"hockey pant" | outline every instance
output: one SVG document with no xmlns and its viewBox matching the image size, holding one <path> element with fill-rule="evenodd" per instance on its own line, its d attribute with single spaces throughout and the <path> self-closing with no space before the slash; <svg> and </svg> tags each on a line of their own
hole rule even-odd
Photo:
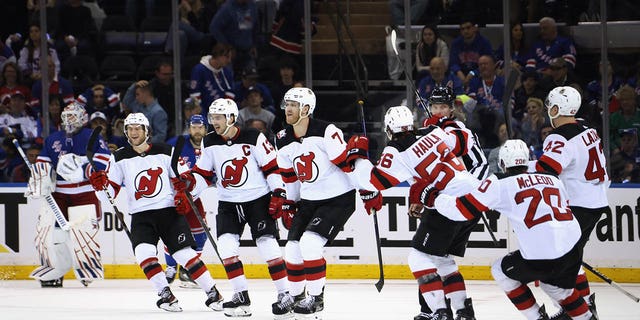
<svg viewBox="0 0 640 320">
<path fill-rule="evenodd" d="M 37 280 L 46 281 L 57 279 L 63 276 L 72 268 L 77 279 L 90 281 L 104 278 L 104 271 L 101 259 L 101 254 L 97 236 L 99 227 L 96 216 L 96 209 L 94 205 L 82 205 L 68 208 L 71 229 L 67 232 L 55 226 L 55 219 L 52 212 L 47 207 L 43 206 L 38 218 L 35 243 L 41 266 L 32 271 L 29 276 Z"/>
</svg>

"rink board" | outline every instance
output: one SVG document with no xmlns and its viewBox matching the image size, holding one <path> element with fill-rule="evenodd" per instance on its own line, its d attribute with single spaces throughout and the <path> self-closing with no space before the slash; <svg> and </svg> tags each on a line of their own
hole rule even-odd
<svg viewBox="0 0 640 320">
<path fill-rule="evenodd" d="M 585 251 L 585 260 L 618 282 L 640 282 L 640 188 L 625 188 L 611 187 L 608 196 L 613 215 L 601 219 L 593 233 Z M 28 200 L 23 197 L 25 188 L 21 186 L 0 187 L 0 279 L 25 279 L 38 262 L 33 240 L 35 236 L 35 225 L 41 203 L 37 200 Z M 357 200 L 357 209 L 331 246 L 326 248 L 325 256 L 328 263 L 327 275 L 331 278 L 378 278 L 377 258 L 372 217 L 366 214 L 360 200 Z M 417 219 L 407 217 L 408 187 L 396 187 L 383 192 L 384 206 L 378 216 L 386 278 L 408 279 L 412 276 L 406 264 L 412 236 L 417 227 Z M 505 219 L 497 216 L 488 216 L 488 221 L 498 240 L 498 247 L 494 245 L 481 220 L 470 238 L 465 257 L 457 259 L 466 278 L 474 279 L 490 279 L 489 265 L 496 259 L 517 248 L 517 242 Z M 144 278 L 135 261 L 129 241 L 107 206 L 103 205 L 104 216 L 102 220 L 100 238 L 106 278 Z M 250 233 L 245 228 L 240 253 L 247 276 L 253 278 L 269 278 L 268 272 L 251 240 Z M 215 237 L 215 215 L 217 203 L 215 189 L 206 189 L 203 197 L 209 223 Z M 224 272 L 210 246 L 206 244 L 203 259 L 217 276 L 224 277 Z M 122 212 L 127 212 L 127 203 L 119 196 L 116 202 Z M 281 239 L 286 239 L 286 230 L 281 227 Z M 280 240 L 282 247 L 286 241 Z"/>
</svg>

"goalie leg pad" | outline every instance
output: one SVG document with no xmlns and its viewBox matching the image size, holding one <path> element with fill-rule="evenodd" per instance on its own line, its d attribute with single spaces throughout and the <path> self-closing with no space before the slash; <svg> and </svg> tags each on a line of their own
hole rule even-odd
<svg viewBox="0 0 640 320">
<path fill-rule="evenodd" d="M 104 269 L 101 260 L 101 252 L 98 237 L 99 226 L 97 220 L 97 213 L 96 206 L 92 204 L 69 207 L 68 211 L 71 228 L 70 234 L 72 239 L 69 243 L 69 249 L 71 253 L 74 273 L 77 279 L 83 281 L 90 281 L 104 278 Z"/>
<path fill-rule="evenodd" d="M 42 266 L 35 269 L 30 275 L 32 278 L 43 281 L 48 281 L 58 279 L 68 272 L 72 265 L 71 256 L 67 247 L 67 243 L 69 240 L 69 233 L 58 228 L 50 227 L 40 231 L 46 234 L 40 235 L 35 239 L 40 242 L 36 244 L 40 257 Z"/>
</svg>

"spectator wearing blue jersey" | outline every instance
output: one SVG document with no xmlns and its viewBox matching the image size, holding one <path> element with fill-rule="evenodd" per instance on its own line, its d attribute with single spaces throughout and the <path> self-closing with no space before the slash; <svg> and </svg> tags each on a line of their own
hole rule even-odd
<svg viewBox="0 0 640 320">
<path fill-rule="evenodd" d="M 471 79 L 477 73 L 479 57 L 484 55 L 493 56 L 493 50 L 488 39 L 478 33 L 478 28 L 476 24 L 468 19 L 463 19 L 460 25 L 460 31 L 461 35 L 454 39 L 451 45 L 449 64 L 451 72 L 457 76 L 462 81 L 464 85 L 467 85 Z"/>
<path fill-rule="evenodd" d="M 269 88 L 265 84 L 258 82 L 259 76 L 257 69 L 253 66 L 246 66 L 242 73 L 242 79 L 234 84 L 235 101 L 241 108 L 246 107 L 245 102 L 251 88 L 259 90 L 261 94 L 263 101 L 262 103 L 263 107 L 273 113 L 275 113 L 274 101 Z"/>
<path fill-rule="evenodd" d="M 226 98 L 233 99 L 235 96 L 233 92 L 234 77 L 234 73 L 230 65 L 234 49 L 230 45 L 218 43 L 213 47 L 212 54 L 203 56 L 198 64 L 194 66 L 191 73 L 190 94 L 193 98 L 199 99 L 205 119 L 209 107 L 213 101 L 219 98 Z"/>
<path fill-rule="evenodd" d="M 118 116 L 120 112 L 119 108 L 120 98 L 112 89 L 102 84 L 97 84 L 92 87 L 87 89 L 77 97 L 76 102 L 84 106 L 88 114 L 92 114 L 97 111 L 99 111 L 106 115 L 108 123 L 114 118 Z"/>
<path fill-rule="evenodd" d="M 247 65 L 251 64 L 255 65 L 255 60 L 257 56 L 258 29 L 257 25 L 258 19 L 257 7 L 253 0 L 227 0 L 216 13 L 209 26 L 209 31 L 218 43 L 228 44 L 234 47 L 237 51 L 237 55 L 234 64 L 234 71 L 239 71 Z"/>
<path fill-rule="evenodd" d="M 510 40 L 511 60 L 511 67 L 520 71 L 524 70 L 525 67 L 529 58 L 530 51 L 526 46 L 523 27 L 522 23 L 518 22 L 511 26 Z M 505 58 L 504 53 L 504 44 L 501 44 L 495 52 L 495 57 L 498 73 L 498 74 L 502 74 L 502 70 L 504 67 Z"/>
<path fill-rule="evenodd" d="M 487 106 L 489 110 L 502 114 L 503 110 L 502 99 L 505 84 L 503 76 L 497 76 L 495 68 L 495 62 L 492 56 L 488 55 L 484 55 L 479 58 L 479 74 L 471 79 L 466 94 L 475 99 L 479 105 Z"/>
<path fill-rule="evenodd" d="M 539 21 L 540 31 L 540 36 L 538 40 L 533 43 L 530 54 L 530 57 L 526 64 L 526 68 L 532 69 L 545 74 L 549 74 L 549 70 L 550 64 L 553 59 L 559 58 L 563 59 L 567 62 L 570 69 L 574 69 L 577 61 L 577 53 L 573 41 L 569 38 L 558 35 L 556 21 L 550 17 L 544 17 Z"/>
<path fill-rule="evenodd" d="M 429 63 L 430 69 L 430 73 L 419 82 L 418 87 L 418 91 L 421 97 L 425 102 L 430 97 L 433 89 L 437 87 L 451 87 L 455 96 L 464 94 L 462 82 L 459 78 L 447 71 L 445 60 L 440 57 L 433 57 Z"/>
<path fill-rule="evenodd" d="M 587 85 L 586 93 L 587 95 L 587 102 L 591 105 L 601 105 L 602 97 L 601 93 L 602 89 L 601 84 L 601 77 L 603 69 L 603 65 L 600 61 L 598 70 L 599 76 L 594 80 L 590 81 Z M 614 96 L 615 92 L 619 89 L 625 84 L 623 79 L 614 74 L 613 68 L 610 63 L 607 63 L 607 76 L 608 90 L 609 97 Z M 608 111 L 613 112 L 617 110 L 610 110 Z M 602 109 L 602 106 L 599 107 Z"/>
</svg>

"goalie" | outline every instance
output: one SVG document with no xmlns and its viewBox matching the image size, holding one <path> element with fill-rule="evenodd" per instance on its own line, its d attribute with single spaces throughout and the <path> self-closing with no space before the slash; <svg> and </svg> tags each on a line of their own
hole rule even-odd
<svg viewBox="0 0 640 320">
<path fill-rule="evenodd" d="M 77 279 L 85 286 L 97 279 L 103 279 L 104 273 L 97 236 L 101 214 L 100 203 L 88 179 L 92 169 L 86 156 L 87 146 L 91 130 L 85 127 L 88 119 L 87 114 L 83 107 L 73 103 L 64 109 L 61 115 L 63 130 L 54 133 L 45 140 L 44 146 L 33 167 L 25 197 L 32 199 L 43 199 L 43 206 L 39 214 L 37 225 L 36 246 L 41 266 L 35 269 L 29 276 L 41 282 L 42 287 L 61 287 L 65 275 L 72 268 Z M 104 170 L 108 162 L 109 152 L 101 138 L 96 145 L 94 161 L 97 170 Z"/>
</svg>

